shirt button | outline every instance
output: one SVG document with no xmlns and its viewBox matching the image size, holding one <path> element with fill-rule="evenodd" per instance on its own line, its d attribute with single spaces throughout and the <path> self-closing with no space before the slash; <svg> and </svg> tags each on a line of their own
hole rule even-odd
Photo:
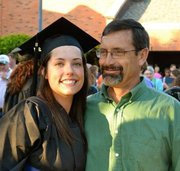
<svg viewBox="0 0 180 171">
<path fill-rule="evenodd" d="M 118 132 L 118 130 L 115 130 L 115 134 L 119 133 Z"/>
<path fill-rule="evenodd" d="M 115 153 L 115 156 L 118 157 L 120 155 L 117 153 Z"/>
<path fill-rule="evenodd" d="M 119 112 L 119 109 L 116 109 L 116 112 Z"/>
</svg>

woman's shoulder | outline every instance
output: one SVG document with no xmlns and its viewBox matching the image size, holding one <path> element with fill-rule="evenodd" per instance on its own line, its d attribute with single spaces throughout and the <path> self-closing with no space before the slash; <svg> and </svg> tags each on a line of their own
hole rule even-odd
<svg viewBox="0 0 180 171">
<path fill-rule="evenodd" d="M 30 121 L 34 122 L 35 123 L 39 126 L 41 127 L 45 127 L 50 124 L 51 124 L 50 113 L 50 111 L 47 105 L 41 98 L 32 96 L 34 97 L 30 97 L 24 100 L 23 100 L 17 104 L 11 109 L 6 113 L 4 115 L 2 118 L 4 117 L 5 119 L 8 118 L 11 120 L 15 120 L 19 122 L 23 122 L 25 124 Z"/>
<path fill-rule="evenodd" d="M 36 118 L 37 116 L 40 120 L 43 119 L 44 119 L 49 122 L 51 119 L 51 112 L 46 101 L 41 98 L 37 96 L 30 96 L 32 97 L 28 97 L 25 101 L 26 106 L 27 105 L 30 110 L 31 110 L 33 111 L 31 112 L 36 114 Z M 35 111 L 37 112 L 34 112 Z"/>
</svg>

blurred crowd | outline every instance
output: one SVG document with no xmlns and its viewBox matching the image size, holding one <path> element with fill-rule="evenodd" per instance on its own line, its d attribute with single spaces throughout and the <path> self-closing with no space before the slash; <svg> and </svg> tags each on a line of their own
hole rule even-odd
<svg viewBox="0 0 180 171">
<path fill-rule="evenodd" d="M 16 64 L 15 59 L 14 59 L 9 55 L 10 56 L 3 54 L 1 55 L 0 56 L 0 94 L 1 92 L 0 99 L 0 117 L 2 114 L 2 110 L 4 102 L 4 99 L 7 87 L 8 81 L 10 77 L 12 71 Z"/>
<path fill-rule="evenodd" d="M 147 65 L 147 66 L 142 73 L 146 80 L 148 80 L 151 84 L 152 85 L 147 84 L 148 86 L 157 90 L 160 91 L 164 92 L 174 97 L 180 101 L 180 70 L 175 64 L 171 64 L 168 68 L 165 68 L 163 72 L 160 72 L 160 67 L 157 65 L 153 66 Z"/>
</svg>

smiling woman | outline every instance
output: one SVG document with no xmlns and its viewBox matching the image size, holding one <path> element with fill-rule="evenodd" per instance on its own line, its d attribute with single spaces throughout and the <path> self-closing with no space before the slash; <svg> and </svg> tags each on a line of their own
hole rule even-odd
<svg viewBox="0 0 180 171">
<path fill-rule="evenodd" d="M 84 71 L 82 55 L 80 49 L 74 46 L 62 46 L 56 48 L 52 50 L 51 55 L 52 56 L 49 61 L 47 65 L 47 71 L 45 74 L 45 78 L 47 79 L 50 86 L 52 90 L 52 92 L 57 101 L 64 104 L 65 105 L 65 109 L 68 113 L 70 111 L 72 100 L 73 102 L 73 95 L 80 91 L 84 83 Z"/>
<path fill-rule="evenodd" d="M 27 53 L 33 53 L 35 41 L 38 39 L 41 47 L 40 72 L 39 88 L 36 97 L 30 97 L 20 102 L 8 112 L 6 113 L 0 121 L 0 130 L 3 132 L 0 138 L 0 170 L 23 170 L 26 166 L 40 170 L 65 170 L 69 171 L 76 170 L 80 171 L 85 169 L 86 149 L 86 141 L 84 137 L 83 120 L 83 116 L 85 108 L 88 86 L 86 66 L 86 61 L 83 53 L 86 52 L 99 43 L 89 35 L 62 17 L 60 19 L 48 27 L 31 39 L 19 47 Z"/>
</svg>

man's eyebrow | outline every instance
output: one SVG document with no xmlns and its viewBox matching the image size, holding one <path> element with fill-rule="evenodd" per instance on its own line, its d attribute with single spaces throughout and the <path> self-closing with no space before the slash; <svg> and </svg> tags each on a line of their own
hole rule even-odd
<svg viewBox="0 0 180 171">
<path fill-rule="evenodd" d="M 125 49 L 118 47 L 116 48 L 111 49 L 114 50 L 119 50 L 124 51 Z"/>
</svg>

